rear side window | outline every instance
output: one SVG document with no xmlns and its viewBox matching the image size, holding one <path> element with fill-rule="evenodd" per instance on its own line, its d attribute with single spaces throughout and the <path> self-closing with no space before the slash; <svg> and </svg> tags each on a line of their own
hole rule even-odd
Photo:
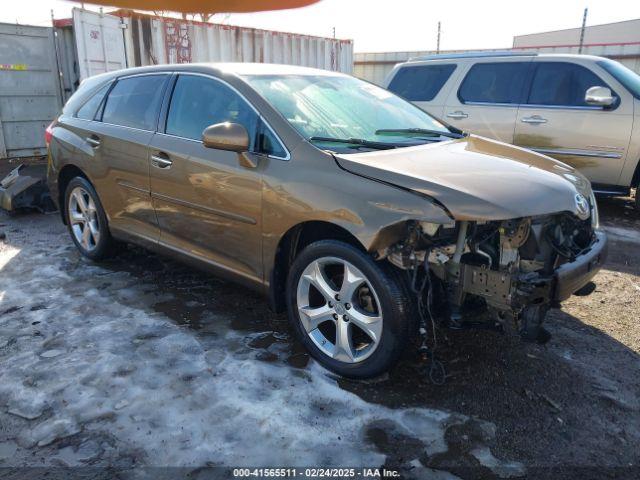
<svg viewBox="0 0 640 480">
<path fill-rule="evenodd" d="M 455 70 L 456 65 L 450 64 L 444 65 L 434 65 L 408 66 L 400 68 L 390 83 L 388 89 L 393 92 L 409 101 L 430 101 L 434 99 Z"/>
<path fill-rule="evenodd" d="M 585 101 L 586 90 L 594 86 L 607 86 L 600 78 L 588 69 L 580 65 L 560 62 L 537 63 L 533 78 L 527 104 L 538 105 L 563 106 L 589 106 Z"/>
<path fill-rule="evenodd" d="M 502 63 L 479 63 L 472 66 L 461 85 L 458 94 L 460 101 L 466 103 L 516 104 L 521 102 L 522 93 L 529 62 L 504 62 Z"/>
<path fill-rule="evenodd" d="M 110 83 L 104 86 L 91 96 L 77 112 L 76 115 L 77 118 L 88 120 L 94 120 L 98 109 L 111 84 Z"/>
<path fill-rule="evenodd" d="M 248 130 L 250 138 L 255 138 L 258 121 L 258 116 L 245 100 L 229 87 L 222 83 L 214 80 L 197 76 L 183 75 L 178 78 L 173 92 L 166 125 L 166 133 L 190 139 L 201 140 L 204 129 L 212 124 L 231 122 L 242 124 Z"/>
<path fill-rule="evenodd" d="M 135 77 L 125 78 L 118 81 L 109 94 L 103 112 L 102 121 L 106 123 L 154 131 L 160 107 L 166 75 L 145 75 Z"/>
</svg>

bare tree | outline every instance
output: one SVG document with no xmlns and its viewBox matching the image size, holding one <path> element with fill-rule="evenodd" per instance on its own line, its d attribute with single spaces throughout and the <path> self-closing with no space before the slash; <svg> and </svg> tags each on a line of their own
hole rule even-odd
<svg viewBox="0 0 640 480">
<path fill-rule="evenodd" d="M 213 13 L 199 13 L 200 17 L 201 17 L 201 21 L 206 23 L 209 22 L 209 21 L 213 15 Z"/>
</svg>

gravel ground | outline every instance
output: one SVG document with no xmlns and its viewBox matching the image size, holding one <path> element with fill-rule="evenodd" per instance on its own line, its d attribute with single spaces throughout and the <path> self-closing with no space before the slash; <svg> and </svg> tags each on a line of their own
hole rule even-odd
<svg viewBox="0 0 640 480">
<path fill-rule="evenodd" d="M 136 477 L 138 467 L 181 467 L 194 479 L 204 466 L 386 466 L 399 469 L 405 478 L 639 478 L 640 458 L 640 218 L 627 198 L 602 201 L 602 222 L 610 232 L 610 260 L 596 279 L 597 290 L 589 297 L 573 297 L 547 321 L 553 338 L 545 346 L 524 344 L 510 335 L 489 331 L 447 331 L 440 334 L 438 355 L 449 372 L 445 386 L 434 386 L 424 376 L 422 363 L 410 352 L 393 372 L 375 381 L 355 382 L 335 378 L 322 369 L 292 340 L 284 316 L 271 313 L 262 298 L 242 288 L 131 246 L 115 259 L 97 266 L 79 257 L 57 215 L 0 216 L 0 228 L 7 236 L 0 244 L 0 476 L 25 476 L 24 467 L 92 467 L 90 478 Z"/>
</svg>

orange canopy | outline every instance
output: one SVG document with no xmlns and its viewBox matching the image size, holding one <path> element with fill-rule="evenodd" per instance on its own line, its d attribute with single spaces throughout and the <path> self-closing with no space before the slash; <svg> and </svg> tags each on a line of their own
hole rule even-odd
<svg viewBox="0 0 640 480">
<path fill-rule="evenodd" d="M 306 6 L 315 3 L 320 0 L 87 0 L 85 3 L 105 6 L 152 11 L 170 11 L 184 13 L 233 13 L 275 10 L 294 8 Z M 79 4 L 81 0 L 76 0 Z"/>
</svg>

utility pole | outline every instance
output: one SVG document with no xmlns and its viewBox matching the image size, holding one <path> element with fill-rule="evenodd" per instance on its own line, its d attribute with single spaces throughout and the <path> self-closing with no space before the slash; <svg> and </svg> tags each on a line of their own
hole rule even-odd
<svg viewBox="0 0 640 480">
<path fill-rule="evenodd" d="M 439 20 L 437 30 L 437 46 L 436 53 L 439 54 L 440 52 L 440 47 L 441 29 L 441 23 Z"/>
<path fill-rule="evenodd" d="M 333 35 L 334 40 L 336 37 L 336 29 L 334 26 L 332 29 Z"/>
<path fill-rule="evenodd" d="M 582 53 L 584 41 L 584 37 L 586 26 L 587 16 L 588 12 L 588 8 L 585 8 L 584 11 L 582 25 L 580 35 L 579 49 L 578 52 L 580 54 Z"/>
</svg>

